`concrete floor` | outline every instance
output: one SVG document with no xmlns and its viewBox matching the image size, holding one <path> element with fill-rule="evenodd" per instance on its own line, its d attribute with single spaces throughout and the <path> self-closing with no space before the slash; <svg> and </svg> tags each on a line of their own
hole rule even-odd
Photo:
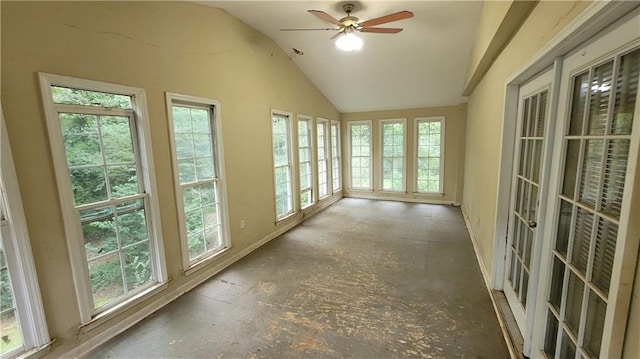
<svg viewBox="0 0 640 359">
<path fill-rule="evenodd" d="M 438 358 L 508 358 L 508 353 L 487 290 L 483 283 L 475 255 L 459 209 L 455 207 L 345 198 L 282 236 L 265 245 L 192 291 L 97 349 L 89 358 Z"/>
</svg>

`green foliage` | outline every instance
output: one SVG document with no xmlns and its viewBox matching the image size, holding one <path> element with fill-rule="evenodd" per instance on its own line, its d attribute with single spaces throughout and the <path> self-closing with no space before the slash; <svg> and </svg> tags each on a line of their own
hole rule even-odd
<svg viewBox="0 0 640 359">
<path fill-rule="evenodd" d="M 126 116 L 106 116 L 72 113 L 61 113 L 60 119 L 66 155 L 76 205 L 89 204 L 134 195 L 140 193 L 135 154 L 131 119 Z M 95 307 L 99 307 L 124 293 L 125 287 L 129 291 L 148 283 L 152 275 L 148 234 L 143 200 L 136 200 L 129 202 L 84 210 L 80 213 Z M 132 109 L 131 97 L 90 91 L 52 87 L 54 102 L 75 105 Z"/>
</svg>

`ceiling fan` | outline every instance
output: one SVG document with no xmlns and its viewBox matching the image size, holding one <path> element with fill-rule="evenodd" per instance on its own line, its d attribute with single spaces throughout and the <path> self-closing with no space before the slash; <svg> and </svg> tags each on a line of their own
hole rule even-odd
<svg viewBox="0 0 640 359">
<path fill-rule="evenodd" d="M 409 11 L 402 11 L 361 22 L 359 18 L 351 15 L 351 13 L 354 9 L 354 4 L 350 3 L 345 3 L 343 8 L 347 16 L 339 20 L 323 11 L 317 10 L 308 10 L 308 12 L 336 26 L 332 28 L 300 29 L 280 29 L 280 31 L 311 31 L 324 30 L 337 31 L 337 34 L 330 38 L 333 39 L 341 35 L 346 35 L 341 37 L 336 41 L 336 45 L 340 48 L 346 51 L 350 51 L 357 50 L 362 47 L 362 41 L 354 35 L 354 32 L 393 34 L 401 32 L 403 28 L 382 28 L 374 26 L 414 17 L 413 13 Z M 350 49 L 342 48 L 340 42 L 344 43 L 348 42 L 356 48 Z"/>
</svg>

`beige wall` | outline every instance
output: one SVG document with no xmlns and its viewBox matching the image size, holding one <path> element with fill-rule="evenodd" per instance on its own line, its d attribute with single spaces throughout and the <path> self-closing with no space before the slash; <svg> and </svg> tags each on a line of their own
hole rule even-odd
<svg viewBox="0 0 640 359">
<path fill-rule="evenodd" d="M 518 69 L 557 33 L 589 5 L 587 1 L 563 2 L 541 1 L 533 10 L 526 21 L 506 47 L 472 93 L 468 102 L 467 117 L 463 209 L 469 221 L 470 229 L 476 240 L 481 261 L 487 273 L 492 273 L 495 215 L 498 187 L 498 177 L 500 161 L 500 148 L 506 79 Z M 634 358 L 638 356 L 638 341 L 640 326 L 640 302 L 638 284 L 640 273 L 636 273 L 636 286 L 631 309 L 625 343 L 625 357 Z M 495 12 L 502 12 L 498 7 Z"/>
<path fill-rule="evenodd" d="M 365 120 L 372 120 L 373 134 L 373 192 L 351 191 L 347 188 L 349 181 L 345 178 L 344 182 L 345 186 L 344 194 L 347 196 L 425 202 L 460 203 L 462 198 L 464 151 L 466 104 L 456 106 L 368 112 L 346 113 L 341 116 L 343 128 L 343 145 L 345 157 L 343 173 L 348 174 L 348 162 L 346 157 L 348 153 L 347 125 L 348 121 Z M 444 115 L 445 119 L 444 180 L 444 195 L 426 195 L 414 193 L 415 189 L 414 177 L 415 159 L 415 118 L 422 117 L 435 117 Z M 386 119 L 407 119 L 406 146 L 406 193 L 386 193 L 381 191 L 381 178 L 380 121 Z"/>
<path fill-rule="evenodd" d="M 51 357 L 57 356 L 132 314 L 131 310 L 94 329 L 84 332 L 78 330 L 80 322 L 54 175 L 37 76 L 39 71 L 137 87 L 146 89 L 158 188 L 165 250 L 170 281 L 169 288 L 159 295 L 165 295 L 194 278 L 183 275 L 178 236 L 176 200 L 173 182 L 164 92 L 168 91 L 219 100 L 221 104 L 232 244 L 231 256 L 278 230 L 275 224 L 270 129 L 270 108 L 338 120 L 340 114 L 273 41 L 221 10 L 188 3 L 164 2 L 1 2 L 2 83 L 2 103 L 18 176 L 50 333 L 56 340 Z M 241 219 L 246 219 L 246 229 L 241 231 L 238 226 Z"/>
</svg>

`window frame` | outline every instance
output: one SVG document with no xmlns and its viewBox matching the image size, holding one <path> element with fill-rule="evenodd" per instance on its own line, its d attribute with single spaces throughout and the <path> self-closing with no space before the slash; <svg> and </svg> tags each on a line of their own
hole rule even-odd
<svg viewBox="0 0 640 359">
<path fill-rule="evenodd" d="M 335 194 L 342 190 L 342 157 L 341 134 L 340 121 L 332 120 L 330 125 L 331 151 L 332 177 L 332 193 Z"/>
<path fill-rule="evenodd" d="M 298 151 L 297 153 L 298 177 L 298 199 L 300 212 L 311 207 L 316 203 L 317 195 L 314 189 L 317 181 L 317 177 L 315 174 L 315 168 L 314 164 L 316 160 L 316 156 L 314 151 L 316 139 L 314 138 L 315 134 L 313 117 L 308 115 L 298 114 L 296 120 L 297 147 Z M 309 161 L 310 175 L 311 179 L 309 188 L 302 189 L 301 186 L 300 171 L 302 163 L 300 159 L 299 124 L 301 122 L 307 122 L 308 126 L 309 154 Z M 309 205 L 303 207 L 301 201 L 303 192 L 309 191 L 311 200 Z"/>
<path fill-rule="evenodd" d="M 171 146 L 174 182 L 176 194 L 176 204 L 178 213 L 183 269 L 186 274 L 190 274 L 191 270 L 218 259 L 232 248 L 229 230 L 228 199 L 227 195 L 222 133 L 222 125 L 221 106 L 220 101 L 170 92 L 166 92 L 167 115 Z M 178 167 L 177 148 L 175 137 L 175 131 L 173 123 L 173 105 L 209 110 L 209 120 L 211 132 L 211 141 L 214 177 L 210 180 L 198 180 L 185 186 L 191 187 L 210 182 L 216 184 L 216 197 L 218 204 L 217 212 L 219 216 L 219 232 L 223 247 L 215 251 L 207 251 L 191 260 L 189 256 L 185 211 L 184 210 L 182 189 L 185 185 L 180 183 Z"/>
<path fill-rule="evenodd" d="M 294 163 L 293 158 L 293 138 L 292 113 L 276 109 L 272 109 L 270 119 L 271 131 L 271 154 L 274 184 L 273 188 L 274 192 L 274 203 L 275 223 L 278 224 L 294 215 L 297 211 L 296 200 L 296 196 L 294 188 L 297 188 L 297 183 L 295 183 L 295 177 L 294 172 L 297 168 Z M 290 179 L 289 183 L 289 191 L 291 195 L 291 209 L 279 215 L 277 214 L 276 195 L 275 170 L 276 169 L 274 156 L 273 119 L 276 116 L 285 117 L 287 121 L 286 127 L 287 133 L 286 137 L 287 141 L 287 152 L 288 164 L 283 167 L 289 167 L 289 175 Z"/>
<path fill-rule="evenodd" d="M 81 321 L 84 326 L 110 318 L 167 286 L 168 277 L 166 268 L 158 199 L 158 191 L 154 176 L 155 172 L 150 134 L 151 134 L 147 108 L 146 93 L 144 89 L 45 73 L 39 73 L 40 83 L 54 169 L 70 259 Z M 143 187 L 141 192 L 146 200 L 145 210 L 147 214 L 150 256 L 153 280 L 140 290 L 135 290 L 128 296 L 124 296 L 108 305 L 94 309 L 94 305 L 82 230 L 78 213 L 75 207 L 75 202 L 71 184 L 57 107 L 66 105 L 53 104 L 51 86 L 57 86 L 129 96 L 132 98 L 132 107 L 136 131 L 131 133 L 140 180 Z M 96 110 L 103 111 L 103 107 Z"/>
<path fill-rule="evenodd" d="M 331 167 L 329 128 L 329 120 L 317 117 L 316 122 L 316 146 L 317 158 L 316 156 L 317 170 L 318 200 L 320 201 L 332 195 L 332 186 L 330 181 Z M 326 188 L 326 193 L 323 195 L 320 189 L 321 184 L 320 171 L 320 160 L 325 162 Z M 320 140 L 319 138 L 320 134 L 318 127 L 322 124 L 323 126 L 323 138 L 324 160 L 321 160 L 320 151 Z"/>
<path fill-rule="evenodd" d="M 444 196 L 444 183 L 445 149 L 446 127 L 446 116 L 433 116 L 431 117 L 418 117 L 414 118 L 414 143 L 413 147 L 414 151 L 414 176 L 413 180 L 414 190 L 414 194 L 427 195 L 437 195 Z M 418 149 L 419 133 L 419 124 L 425 122 L 441 122 L 440 141 L 440 153 L 439 164 L 440 168 L 439 179 L 439 191 L 435 192 L 418 191 L 418 165 L 419 153 Z"/>
<path fill-rule="evenodd" d="M 379 137 L 379 142 L 380 158 L 379 162 L 380 166 L 380 192 L 395 193 L 406 193 L 407 191 L 407 142 L 407 118 L 399 118 L 397 119 L 384 119 L 379 121 L 380 126 Z M 384 170 L 385 169 L 384 162 L 385 158 L 384 153 L 384 124 L 394 124 L 400 122 L 403 126 L 403 156 L 402 161 L 403 165 L 402 176 L 402 188 L 398 190 L 392 189 L 384 189 Z M 395 156 L 390 158 L 396 158 Z"/>
<path fill-rule="evenodd" d="M 20 190 L 4 118 L 0 105 L 0 193 L 0 226 L 2 245 L 5 253 L 9 276 L 15 301 L 14 305 L 17 313 L 20 332 L 22 339 L 22 345 L 7 353 L 2 357 L 11 358 L 22 355 L 27 355 L 46 349 L 51 342 L 48 330 L 32 249 L 21 197 Z"/>
<path fill-rule="evenodd" d="M 348 147 L 347 145 L 348 165 L 347 171 L 348 179 L 348 187 L 350 191 L 362 191 L 369 192 L 373 191 L 374 180 L 373 175 L 373 140 L 374 138 L 372 122 L 371 120 L 358 120 L 356 121 L 348 121 L 347 124 Z M 352 125 L 368 125 L 370 130 L 369 159 L 370 166 L 369 171 L 369 176 L 370 182 L 368 187 L 353 187 L 352 178 Z"/>
</svg>

